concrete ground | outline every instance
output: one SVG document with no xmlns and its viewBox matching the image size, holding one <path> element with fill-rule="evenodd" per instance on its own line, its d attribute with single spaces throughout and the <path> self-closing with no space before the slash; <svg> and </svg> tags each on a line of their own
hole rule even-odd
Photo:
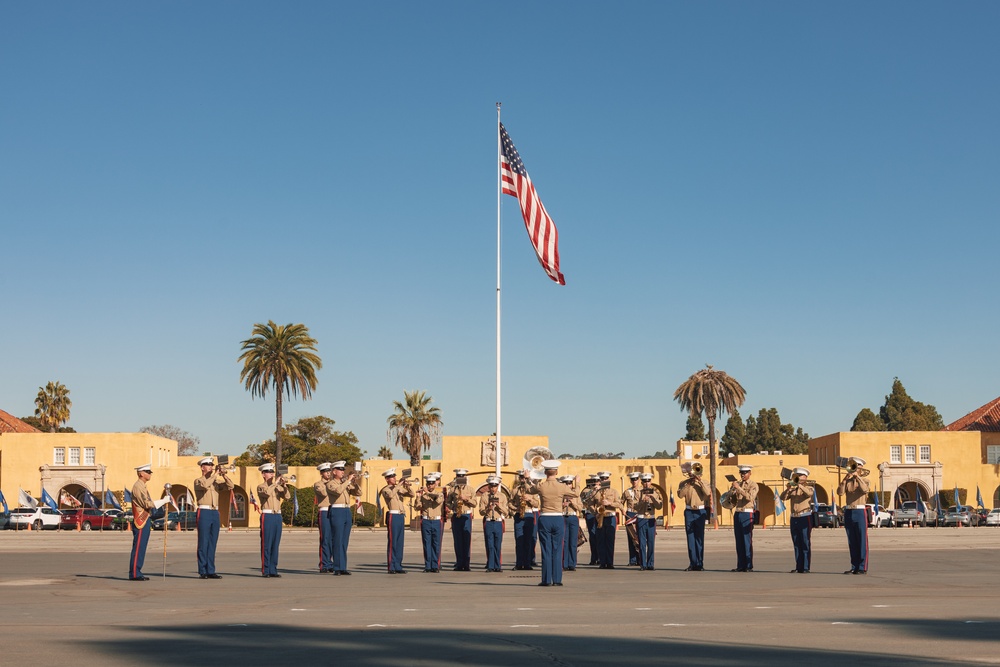
<svg viewBox="0 0 1000 667">
<path fill-rule="evenodd" d="M 196 574 L 194 533 L 168 533 L 164 576 L 163 533 L 153 533 L 145 568 L 151 582 L 129 582 L 126 577 L 131 534 L 1 532 L 0 537 L 0 614 L 3 664 L 80 665 L 294 664 L 409 665 L 814 665 L 940 665 L 1000 663 L 1000 528 L 873 529 L 869 575 L 842 575 L 850 567 L 844 530 L 815 530 L 812 574 L 795 574 L 787 529 L 755 531 L 755 573 L 731 573 L 735 560 L 732 530 L 708 531 L 705 572 L 682 572 L 687 563 L 684 531 L 673 529 L 658 533 L 655 572 L 628 568 L 624 535 L 619 533 L 615 571 L 585 567 L 565 574 L 563 588 L 539 588 L 540 571 L 486 573 L 481 533 L 473 534 L 473 572 L 450 571 L 450 533 L 446 531 L 442 573 L 423 574 L 418 535 L 406 533 L 406 576 L 385 574 L 385 533 L 361 529 L 352 534 L 349 556 L 353 577 L 317 574 L 317 532 L 285 530 L 280 561 L 281 580 L 259 577 L 259 535 L 241 531 L 221 534 L 217 562 L 223 580 L 200 580 Z M 513 536 L 509 531 L 504 540 L 504 563 L 513 563 Z"/>
</svg>

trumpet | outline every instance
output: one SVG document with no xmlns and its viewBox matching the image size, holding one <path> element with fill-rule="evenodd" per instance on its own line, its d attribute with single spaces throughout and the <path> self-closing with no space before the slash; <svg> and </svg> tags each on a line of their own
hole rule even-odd
<svg viewBox="0 0 1000 667">
<path fill-rule="evenodd" d="M 800 480 L 801 475 L 797 474 L 793 474 L 789 480 L 788 486 L 791 488 L 796 488 L 800 486 L 812 486 L 816 483 L 812 480 Z"/>
<path fill-rule="evenodd" d="M 294 485 L 297 481 L 297 476 L 294 474 L 288 476 L 280 475 L 279 477 L 279 481 L 282 481 L 287 484 L 292 484 Z"/>
<path fill-rule="evenodd" d="M 699 462 L 695 462 L 691 464 L 691 473 L 690 473 L 692 477 L 698 477 L 702 476 L 703 472 L 703 465 Z"/>
</svg>

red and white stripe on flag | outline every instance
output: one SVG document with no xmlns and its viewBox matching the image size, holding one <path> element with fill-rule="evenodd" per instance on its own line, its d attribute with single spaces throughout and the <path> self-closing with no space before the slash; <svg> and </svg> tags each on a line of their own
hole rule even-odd
<svg viewBox="0 0 1000 667">
<path fill-rule="evenodd" d="M 565 285 L 565 279 L 559 268 L 558 233 L 554 223 L 544 207 L 518 153 L 501 122 L 499 126 L 501 147 L 501 175 L 502 193 L 517 197 L 528 235 L 538 258 L 544 270 L 551 279 L 561 285 Z"/>
</svg>

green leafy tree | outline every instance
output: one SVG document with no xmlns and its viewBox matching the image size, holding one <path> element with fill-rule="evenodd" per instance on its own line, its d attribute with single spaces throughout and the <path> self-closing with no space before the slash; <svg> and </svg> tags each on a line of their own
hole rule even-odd
<svg viewBox="0 0 1000 667">
<path fill-rule="evenodd" d="M 41 431 L 46 431 L 47 429 L 38 417 L 32 416 L 28 416 L 19 418 L 27 424 Z M 61 426 L 56 429 L 56 433 L 77 433 L 74 428 L 66 426 Z"/>
<path fill-rule="evenodd" d="M 686 423 L 686 434 L 684 440 L 689 441 L 702 441 L 706 440 L 705 428 L 700 414 L 690 414 Z"/>
<path fill-rule="evenodd" d="M 385 460 L 393 460 L 393 454 L 391 450 L 388 446 L 384 445 L 380 447 L 378 454 L 379 457 Z"/>
<path fill-rule="evenodd" d="M 41 430 L 55 433 L 60 426 L 69 420 L 72 402 L 69 396 L 69 390 L 61 383 L 55 381 L 47 383 L 45 387 L 40 387 L 35 400 L 35 407 L 34 415 L 40 420 Z"/>
<path fill-rule="evenodd" d="M 349 466 L 363 458 L 364 452 L 357 446 L 358 441 L 353 432 L 342 432 L 334 430 L 335 421 L 324 416 L 302 418 L 293 424 L 283 427 L 282 440 L 284 448 L 284 463 L 293 466 L 315 466 L 328 461 L 345 460 Z M 236 465 L 253 466 L 275 460 L 276 440 L 272 439 L 258 444 L 249 445 L 244 453 L 235 459 Z"/>
<path fill-rule="evenodd" d="M 893 382 L 891 393 L 885 397 L 885 402 L 879 411 L 878 420 L 882 424 L 880 429 L 873 418 L 875 413 L 866 408 L 859 412 L 852 426 L 852 431 L 936 431 L 944 428 L 943 419 L 934 406 L 913 400 L 906 391 L 898 376 Z"/>
<path fill-rule="evenodd" d="M 593 452 L 581 455 L 578 458 L 582 460 L 611 459 L 623 459 L 625 454 L 621 452 L 616 453 L 612 452 L 604 453 Z"/>
<path fill-rule="evenodd" d="M 197 454 L 201 439 L 175 426 L 169 425 L 153 425 L 140 427 L 139 432 L 155 435 L 176 441 L 178 445 L 178 455 L 183 456 Z"/>
<path fill-rule="evenodd" d="M 433 399 L 424 392 L 417 390 L 410 392 L 404 390 L 404 402 L 393 401 L 395 412 L 387 418 L 389 441 L 410 456 L 411 466 L 419 466 L 422 452 L 430 449 L 433 442 L 439 439 L 443 423 L 439 408 L 431 406 Z"/>
<path fill-rule="evenodd" d="M 779 451 L 790 454 L 801 454 L 807 452 L 809 436 L 801 427 L 797 428 L 790 424 L 782 424 L 776 408 L 760 409 L 756 423 L 756 441 L 752 443 L 753 452 L 766 451 Z"/>
<path fill-rule="evenodd" d="M 301 394 L 304 400 L 310 398 L 318 383 L 316 373 L 322 366 L 322 361 L 316 351 L 316 340 L 311 337 L 307 327 L 301 324 L 276 325 L 272 320 L 265 324 L 254 324 L 251 338 L 241 342 L 243 352 L 239 358 L 243 365 L 240 378 L 252 397 L 266 397 L 268 391 L 274 390 L 276 395 L 275 462 L 280 465 L 283 461 L 282 424 L 282 406 L 284 396 L 293 397 Z"/>
<path fill-rule="evenodd" d="M 637 457 L 643 459 L 675 459 L 679 457 L 676 451 L 671 452 L 666 450 L 661 450 L 649 455 Z"/>
<path fill-rule="evenodd" d="M 720 414 L 731 413 L 741 406 L 745 400 L 745 390 L 737 380 L 724 372 L 714 370 L 710 364 L 707 368 L 694 373 L 675 390 L 674 397 L 682 409 L 690 414 L 704 414 L 708 422 L 708 435 L 710 454 L 710 487 L 715 493 L 716 485 L 717 449 L 715 422 Z M 713 500 L 712 515 L 716 517 L 717 509 L 716 504 Z"/>
<path fill-rule="evenodd" d="M 870 408 L 864 408 L 859 412 L 854 421 L 850 430 L 862 432 L 877 432 L 886 430 L 886 424 Z"/>
<path fill-rule="evenodd" d="M 749 453 L 747 450 L 747 430 L 743 420 L 738 410 L 733 410 L 726 423 L 724 433 L 720 441 L 720 447 L 723 451 L 735 454 L 744 454 Z"/>
</svg>

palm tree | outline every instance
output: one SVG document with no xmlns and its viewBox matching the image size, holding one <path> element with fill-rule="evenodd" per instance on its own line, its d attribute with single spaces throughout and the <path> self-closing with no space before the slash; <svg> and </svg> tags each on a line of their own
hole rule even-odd
<svg viewBox="0 0 1000 667">
<path fill-rule="evenodd" d="M 410 456 L 412 466 L 420 466 L 420 457 L 423 451 L 430 449 L 432 442 L 440 436 L 442 422 L 439 408 L 428 406 L 434 400 L 422 391 L 408 392 L 404 390 L 404 402 L 394 401 L 395 412 L 387 419 L 389 440 Z"/>
<path fill-rule="evenodd" d="M 322 362 L 316 351 L 316 340 L 311 337 L 307 327 L 302 324 L 277 325 L 271 320 L 266 325 L 258 323 L 254 325 L 251 338 L 241 342 L 243 352 L 239 358 L 244 364 L 240 378 L 251 395 L 265 397 L 268 390 L 273 388 L 276 392 L 275 464 L 280 464 L 282 455 L 282 408 L 284 396 L 294 397 L 301 394 L 304 400 L 310 398 L 317 385 L 316 371 L 322 368 Z"/>
<path fill-rule="evenodd" d="M 55 433 L 57 428 L 69 420 L 72 402 L 69 396 L 69 390 L 59 382 L 48 382 L 44 388 L 40 387 L 35 402 L 36 407 L 34 414 L 40 421 L 43 427 L 51 433 Z"/>
<path fill-rule="evenodd" d="M 674 394 L 674 398 L 680 405 L 682 411 L 686 411 L 691 416 L 704 414 L 708 422 L 708 429 L 710 460 L 710 487 L 713 493 L 712 513 L 714 518 L 718 515 L 714 495 L 716 488 L 716 448 L 715 419 L 721 414 L 727 413 L 731 414 L 743 404 L 745 399 L 745 391 L 738 381 L 724 372 L 714 370 L 711 364 L 691 376 L 678 387 Z"/>
</svg>

